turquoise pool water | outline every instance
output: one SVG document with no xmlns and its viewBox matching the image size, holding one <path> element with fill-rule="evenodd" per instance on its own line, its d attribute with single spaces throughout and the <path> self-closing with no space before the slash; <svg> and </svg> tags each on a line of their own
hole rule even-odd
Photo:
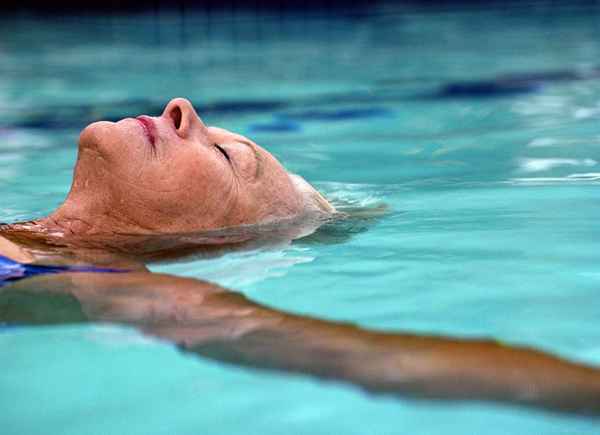
<svg viewBox="0 0 600 435">
<path fill-rule="evenodd" d="M 171 96 L 187 96 L 207 122 L 249 135 L 334 199 L 364 206 L 386 202 L 392 211 L 378 222 L 338 243 L 318 244 L 300 241 L 279 250 L 232 254 L 218 259 L 157 266 L 153 270 L 212 280 L 243 292 L 252 299 L 285 310 L 331 319 L 351 321 L 370 328 L 463 336 L 490 336 L 509 343 L 531 345 L 577 361 L 600 365 L 599 239 L 600 199 L 600 79 L 577 80 L 592 74 L 600 56 L 600 9 L 566 8 L 526 8 L 422 13 L 383 7 L 365 15 L 183 14 L 162 13 L 137 16 L 106 16 L 39 19 L 24 17 L 0 18 L 0 222 L 43 216 L 59 204 L 69 187 L 78 130 L 91 120 L 149 112 L 154 115 Z M 68 326 L 8 329 L 0 332 L 0 426 L 2 434 L 311 434 L 598 434 L 599 420 L 491 404 L 415 401 L 368 395 L 354 387 L 300 376 L 230 366 L 180 353 L 168 343 L 146 338 L 134 330 L 109 325 Z M 567 71 L 573 74 L 550 75 L 532 80 L 531 73 Z M 528 73 L 529 77 L 502 81 L 500 75 Z M 480 81 L 464 89 L 455 84 L 466 81 Z"/>
</svg>

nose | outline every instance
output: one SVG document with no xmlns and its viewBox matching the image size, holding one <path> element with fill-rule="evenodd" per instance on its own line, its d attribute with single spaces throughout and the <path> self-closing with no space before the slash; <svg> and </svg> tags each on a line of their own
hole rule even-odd
<svg viewBox="0 0 600 435">
<path fill-rule="evenodd" d="M 206 127 L 196 112 L 190 101 L 184 98 L 173 98 L 166 106 L 163 112 L 162 117 L 166 119 L 174 128 L 176 134 L 182 138 L 186 138 L 196 133 L 205 133 Z"/>
</svg>

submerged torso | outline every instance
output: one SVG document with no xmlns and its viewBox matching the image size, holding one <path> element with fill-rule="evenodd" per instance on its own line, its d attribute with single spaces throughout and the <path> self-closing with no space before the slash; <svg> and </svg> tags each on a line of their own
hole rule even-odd
<svg viewBox="0 0 600 435">
<path fill-rule="evenodd" d="M 103 268 L 92 266 L 75 266 L 53 265 L 39 265 L 27 263 L 22 263 L 0 254 L 0 287 L 9 283 L 34 276 L 70 272 L 86 272 L 109 273 L 118 273 L 129 272 L 125 269 Z"/>
</svg>

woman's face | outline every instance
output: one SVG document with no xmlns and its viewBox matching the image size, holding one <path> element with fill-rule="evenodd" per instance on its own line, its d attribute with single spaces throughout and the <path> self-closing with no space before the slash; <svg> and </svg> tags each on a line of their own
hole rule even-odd
<svg viewBox="0 0 600 435">
<path fill-rule="evenodd" d="M 221 228 L 267 221 L 297 214 L 302 210 L 302 199 L 286 171 L 271 154 L 245 137 L 217 127 L 206 127 L 188 100 L 178 97 L 168 103 L 160 117 L 142 116 L 124 119 L 118 122 L 96 122 L 85 128 L 80 137 L 78 158 L 71 191 L 64 205 L 88 215 L 88 219 L 110 217 L 117 229 L 137 232 L 154 231 L 177 232 Z"/>
</svg>

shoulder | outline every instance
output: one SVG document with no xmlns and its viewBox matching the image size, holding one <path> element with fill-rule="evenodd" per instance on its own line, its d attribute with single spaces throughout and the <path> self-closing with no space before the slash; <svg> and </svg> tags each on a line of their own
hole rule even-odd
<svg viewBox="0 0 600 435">
<path fill-rule="evenodd" d="M 23 250 L 20 246 L 4 237 L 0 234 L 0 255 L 7 257 L 13 260 L 25 263 L 32 262 L 33 260 L 32 256 Z"/>
</svg>

